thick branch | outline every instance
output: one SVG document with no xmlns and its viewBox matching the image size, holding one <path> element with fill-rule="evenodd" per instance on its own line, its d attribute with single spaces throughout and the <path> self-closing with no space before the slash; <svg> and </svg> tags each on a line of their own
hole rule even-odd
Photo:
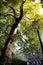
<svg viewBox="0 0 43 65">
<path fill-rule="evenodd" d="M 24 1 L 22 0 L 22 3 L 20 7 L 20 18 L 19 16 L 20 20 L 23 16 L 23 4 L 24 4 L 26 0 Z"/>
<path fill-rule="evenodd" d="M 8 6 L 13 10 L 14 16 L 15 20 L 16 18 L 15 14 L 15 10 L 12 6 Z"/>
<path fill-rule="evenodd" d="M 15 19 L 18 20 L 19 19 L 20 20 L 23 16 L 23 4 L 24 4 L 26 0 L 23 1 L 23 0 L 22 1 L 22 5 L 21 3 L 20 10 L 20 17 L 18 18 L 15 16 L 16 12 L 14 8 L 10 6 L 9 7 L 13 10 Z"/>
</svg>

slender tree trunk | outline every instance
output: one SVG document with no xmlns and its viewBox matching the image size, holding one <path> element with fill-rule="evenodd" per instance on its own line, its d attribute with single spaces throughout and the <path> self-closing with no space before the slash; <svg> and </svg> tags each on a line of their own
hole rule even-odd
<svg viewBox="0 0 43 65">
<path fill-rule="evenodd" d="M 39 39 L 42 51 L 42 55 L 43 53 L 43 46 L 40 36 L 39 30 L 37 28 L 37 32 Z"/>
<path fill-rule="evenodd" d="M 21 20 L 23 16 L 23 5 L 25 1 L 23 1 L 20 7 L 20 17 L 18 19 L 15 15 L 15 9 L 13 7 L 9 7 L 13 10 L 14 14 L 14 17 L 16 20 L 11 29 L 10 33 L 6 42 L 3 50 L 2 51 L 1 57 L 1 61 L 0 65 L 11 65 L 12 58 L 12 54 L 13 42 L 16 38 L 16 35 L 14 33 L 15 30 Z M 7 13 L 6 17 L 8 15 Z"/>
<path fill-rule="evenodd" d="M 32 24 L 32 26 L 33 26 L 37 27 L 37 33 L 39 38 L 40 43 L 42 51 L 42 55 L 43 53 L 43 44 L 40 37 L 39 28 L 38 30 L 39 26 L 38 27 L 36 25 L 38 25 L 38 20 L 34 20 Z"/>
</svg>

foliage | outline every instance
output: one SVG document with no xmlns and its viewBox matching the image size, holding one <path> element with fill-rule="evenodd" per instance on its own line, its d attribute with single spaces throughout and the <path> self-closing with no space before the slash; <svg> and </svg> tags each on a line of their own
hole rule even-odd
<svg viewBox="0 0 43 65">
<path fill-rule="evenodd" d="M 39 13 L 41 7 L 42 7 L 40 2 L 36 3 L 35 2 L 34 0 L 26 0 L 26 4 L 25 2 L 23 9 L 24 9 L 24 15 L 20 23 L 20 28 L 19 26 L 20 29 L 18 35 L 18 39 L 15 41 L 17 41 L 17 45 L 21 47 L 19 55 L 20 54 L 24 53 L 22 54 L 27 55 L 28 52 L 34 52 L 34 51 L 39 54 L 41 54 L 41 48 L 39 40 L 37 33 L 36 29 L 37 31 L 37 26 L 39 26 L 39 29 L 40 35 L 43 34 L 43 14 L 42 17 Z M 9 6 L 11 6 L 17 10 L 19 11 L 20 3 L 21 5 L 22 0 L 0 0 L 0 51 L 1 51 L 4 46 L 8 36 L 11 29 L 11 27 L 15 21 L 15 19 L 11 16 L 4 17 L 3 15 L 7 14 L 8 13 L 13 14 L 13 12 Z M 34 26 L 36 27 L 32 26 L 34 20 L 37 20 L 38 18 L 38 25 Z M 19 14 L 20 14 L 20 13 L 19 12 Z M 19 51 L 19 50 L 18 49 L 18 51 Z M 0 52 L 0 53 L 1 53 L 2 52 Z"/>
</svg>

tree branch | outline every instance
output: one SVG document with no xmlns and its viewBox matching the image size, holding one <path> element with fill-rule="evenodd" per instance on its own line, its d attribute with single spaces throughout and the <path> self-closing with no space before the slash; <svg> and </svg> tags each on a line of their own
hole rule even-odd
<svg viewBox="0 0 43 65">
<path fill-rule="evenodd" d="M 11 14 L 8 14 L 4 15 L 4 17 L 9 16 L 10 16 L 14 17 L 15 16 Z"/>
<path fill-rule="evenodd" d="M 23 1 L 23 0 L 22 1 L 22 5 L 21 3 L 20 10 L 20 18 L 19 16 L 20 20 L 23 16 L 23 4 L 24 4 L 26 0 Z"/>
<path fill-rule="evenodd" d="M 27 0 L 22 0 L 23 5 L 26 1 Z"/>
<path fill-rule="evenodd" d="M 0 14 L 1 15 L 5 17 L 10 16 L 14 17 L 15 16 L 11 14 L 7 14 L 7 12 L 5 15 L 1 13 Z"/>
<path fill-rule="evenodd" d="M 20 7 L 20 17 L 18 18 L 15 16 L 16 12 L 16 11 L 12 6 L 8 6 L 13 10 L 14 16 L 15 19 L 20 21 L 20 20 L 23 16 L 23 4 L 24 4 L 26 0 L 22 0 L 22 3 Z"/>
<path fill-rule="evenodd" d="M 15 14 L 15 10 L 12 6 L 8 6 L 13 10 L 14 16 L 15 20 L 16 18 Z"/>
</svg>

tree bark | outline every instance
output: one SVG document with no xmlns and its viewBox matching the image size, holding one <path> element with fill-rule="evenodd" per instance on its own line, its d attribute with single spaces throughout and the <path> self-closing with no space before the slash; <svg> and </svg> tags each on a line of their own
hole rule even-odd
<svg viewBox="0 0 43 65">
<path fill-rule="evenodd" d="M 32 24 L 32 26 L 36 27 L 37 28 L 36 32 L 37 30 L 37 33 L 40 43 L 42 51 L 42 55 L 43 53 L 43 44 L 41 40 L 39 31 L 38 20 L 34 20 Z"/>
<path fill-rule="evenodd" d="M 9 35 L 4 47 L 2 51 L 1 58 L 1 60 L 0 65 L 11 65 L 12 57 L 12 53 L 13 43 L 16 38 L 16 35 L 14 33 L 15 30 L 21 20 L 23 16 L 23 5 L 25 2 L 26 1 L 22 1 L 22 3 L 20 7 L 20 17 L 18 19 L 15 15 L 15 9 L 14 8 L 10 6 L 10 7 L 13 11 L 14 12 L 14 16 L 13 16 L 16 20 L 12 27 Z M 9 14 L 5 15 L 8 16 L 8 15 Z"/>
<path fill-rule="evenodd" d="M 39 30 L 37 28 L 37 32 L 39 39 L 42 51 L 42 55 L 43 53 L 43 46 L 40 36 Z"/>
</svg>

